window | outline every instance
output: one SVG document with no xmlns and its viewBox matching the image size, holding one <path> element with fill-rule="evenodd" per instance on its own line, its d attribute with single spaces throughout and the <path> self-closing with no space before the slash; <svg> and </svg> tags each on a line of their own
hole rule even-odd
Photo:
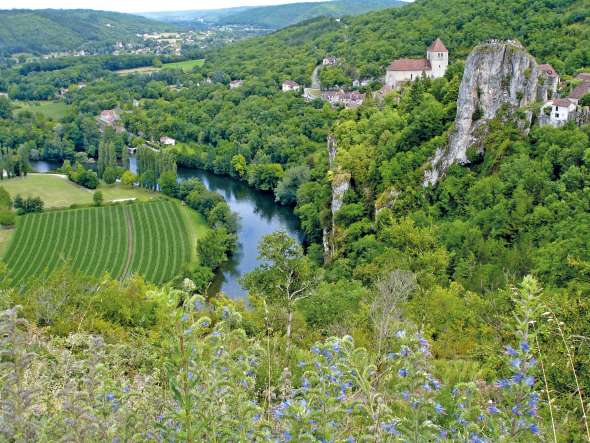
<svg viewBox="0 0 590 443">
<path fill-rule="evenodd" d="M 557 113 L 555 114 L 555 118 L 557 118 L 558 119 L 560 115 L 561 114 Z"/>
</svg>

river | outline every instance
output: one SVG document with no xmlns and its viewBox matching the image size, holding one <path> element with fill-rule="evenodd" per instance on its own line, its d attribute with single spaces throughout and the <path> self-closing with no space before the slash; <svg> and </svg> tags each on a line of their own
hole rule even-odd
<svg viewBox="0 0 590 443">
<path fill-rule="evenodd" d="M 193 177 L 200 179 L 209 190 L 216 192 L 223 196 L 232 211 L 239 216 L 238 243 L 238 250 L 219 270 L 210 289 L 210 294 L 215 294 L 221 290 L 229 296 L 235 298 L 242 298 L 246 292 L 240 287 L 239 280 L 244 274 L 251 271 L 259 265 L 257 246 L 263 237 L 281 229 L 300 241 L 304 239 L 299 227 L 298 221 L 291 208 L 279 205 L 275 202 L 272 194 L 258 191 L 241 182 L 230 177 L 216 175 L 205 171 L 200 170 L 179 168 L 178 176 L 181 181 Z M 49 172 L 61 166 L 59 163 L 46 161 L 33 161 L 31 166 L 38 172 Z M 132 171 L 136 172 L 136 161 L 132 157 L 130 167 Z"/>
<path fill-rule="evenodd" d="M 300 241 L 304 239 L 299 227 L 298 220 L 290 208 L 279 205 L 275 202 L 272 194 L 258 191 L 239 181 L 225 176 L 220 176 L 200 170 L 178 168 L 178 175 L 180 179 L 195 177 L 201 180 L 209 190 L 216 192 L 223 196 L 232 211 L 239 216 L 238 243 L 238 249 L 232 258 L 220 268 L 210 289 L 210 293 L 215 294 L 220 290 L 233 298 L 244 297 L 245 293 L 238 281 L 244 274 L 253 270 L 259 265 L 257 246 L 263 237 L 276 231 L 282 230 Z"/>
</svg>

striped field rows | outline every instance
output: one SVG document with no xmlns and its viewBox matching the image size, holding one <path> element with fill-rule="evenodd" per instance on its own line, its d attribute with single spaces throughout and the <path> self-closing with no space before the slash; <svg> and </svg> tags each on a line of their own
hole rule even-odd
<svg viewBox="0 0 590 443">
<path fill-rule="evenodd" d="M 174 277 L 191 258 L 191 240 L 178 205 L 167 200 L 147 203 L 67 210 L 27 215 L 20 218 L 15 235 L 4 257 L 14 283 L 19 283 L 36 276 L 45 275 L 63 264 L 68 264 L 74 269 L 91 276 L 98 276 L 107 273 L 116 278 L 124 278 L 138 273 L 153 283 L 162 283 Z"/>
</svg>

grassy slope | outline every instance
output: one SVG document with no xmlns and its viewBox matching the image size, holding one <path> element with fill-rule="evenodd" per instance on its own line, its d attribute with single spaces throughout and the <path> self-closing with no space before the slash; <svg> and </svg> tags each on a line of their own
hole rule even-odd
<svg viewBox="0 0 590 443">
<path fill-rule="evenodd" d="M 5 10 L 0 12 L 0 52 L 10 53 L 25 52 L 41 53 L 70 50 L 104 44 L 111 45 L 118 41 L 134 38 L 136 33 L 155 32 L 173 29 L 173 26 L 129 14 L 86 10 Z"/>
<path fill-rule="evenodd" d="M 220 19 L 220 23 L 230 24 L 254 25 L 272 28 L 281 28 L 301 22 L 315 17 L 324 16 L 344 16 L 361 14 L 369 11 L 404 5 L 404 2 L 396 0 L 365 0 L 361 1 L 353 0 L 336 0 L 334 1 L 315 3 L 298 3 L 254 8 L 226 16 Z"/>
<path fill-rule="evenodd" d="M 79 186 L 60 176 L 48 174 L 30 174 L 24 178 L 16 178 L 0 182 L 0 186 L 4 187 L 13 198 L 18 194 L 24 197 L 29 196 L 39 196 L 44 201 L 46 208 L 59 208 L 68 207 L 73 204 L 79 204 L 83 205 L 92 203 L 93 191 L 87 189 Z M 99 190 L 103 192 L 104 198 L 106 202 L 121 199 L 135 198 L 144 201 L 154 198 L 154 194 L 142 189 L 127 189 L 117 185 L 100 185 Z"/>
<path fill-rule="evenodd" d="M 187 60 L 179 62 L 171 63 L 164 64 L 161 68 L 153 66 L 149 66 L 115 71 L 114 72 L 119 75 L 139 74 L 144 73 L 144 74 L 156 72 L 163 70 L 176 69 L 180 69 L 185 72 L 189 72 L 195 67 L 204 65 L 205 59 L 198 59 L 196 60 Z"/>
<path fill-rule="evenodd" d="M 20 102 L 17 104 L 18 108 L 15 113 L 17 113 L 25 111 L 29 111 L 35 113 L 40 113 L 49 118 L 56 120 L 62 119 L 65 115 L 69 107 L 65 102 L 59 101 L 34 101 L 32 102 Z"/>
</svg>

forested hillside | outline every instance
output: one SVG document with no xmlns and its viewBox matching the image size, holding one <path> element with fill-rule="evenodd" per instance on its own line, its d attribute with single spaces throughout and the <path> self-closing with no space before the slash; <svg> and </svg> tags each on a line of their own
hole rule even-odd
<svg viewBox="0 0 590 443">
<path fill-rule="evenodd" d="M 281 28 L 307 20 L 316 17 L 323 16 L 338 17 L 355 15 L 364 13 L 369 11 L 385 9 L 404 5 L 405 2 L 398 0 L 365 0 L 361 1 L 353 0 L 336 0 L 332 1 L 313 3 L 299 3 L 252 8 L 242 11 L 222 16 L 218 22 L 222 24 L 230 24 L 253 25 L 276 29 Z"/>
<path fill-rule="evenodd" d="M 576 69 L 590 65 L 590 46 L 582 43 L 590 40 L 589 9 L 585 0 L 508 0 L 504 1 L 450 0 L 419 0 L 406 6 L 344 19 L 340 24 L 332 19 L 319 19 L 275 33 L 269 36 L 230 46 L 209 57 L 210 69 L 222 70 L 233 77 L 260 76 L 282 81 L 282 77 L 289 77 L 301 82 L 307 82 L 315 64 L 328 53 L 344 59 L 344 69 L 361 77 L 384 75 L 384 68 L 395 58 L 409 56 L 423 56 L 426 47 L 437 37 L 441 37 L 451 52 L 451 60 L 463 59 L 473 46 L 490 38 L 518 38 L 539 61 L 551 63 L 558 71 L 571 73 Z"/>
<path fill-rule="evenodd" d="M 94 49 L 106 47 L 110 47 L 118 41 L 133 39 L 137 33 L 164 31 L 173 29 L 173 25 L 167 25 L 134 15 L 90 10 L 48 10 L 0 10 L 0 54 L 6 54 L 22 52 L 33 53 L 44 53 L 83 49 Z"/>
</svg>

